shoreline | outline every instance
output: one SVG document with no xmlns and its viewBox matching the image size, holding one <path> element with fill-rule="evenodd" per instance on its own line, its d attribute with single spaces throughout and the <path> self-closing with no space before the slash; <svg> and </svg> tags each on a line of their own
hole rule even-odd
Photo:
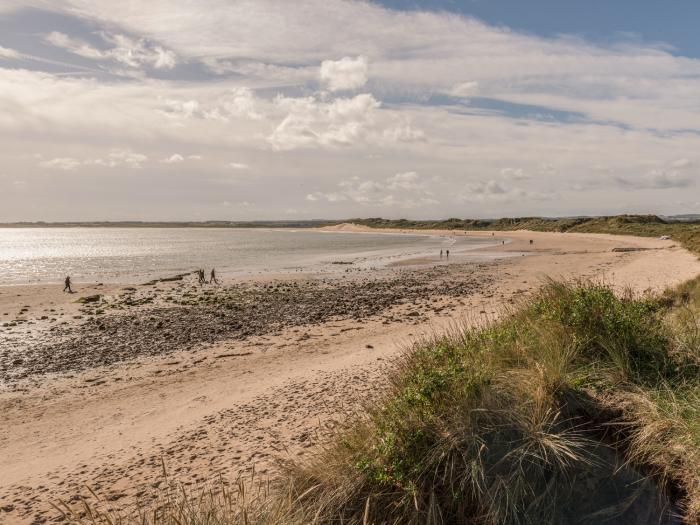
<svg viewBox="0 0 700 525">
<path fill-rule="evenodd" d="M 427 255 L 441 247 L 436 245 L 428 246 L 428 239 L 441 239 L 446 236 L 417 231 L 410 233 L 411 237 L 425 239 L 414 242 L 407 240 L 400 246 L 385 246 L 368 242 L 367 246 L 350 248 L 336 246 L 327 253 L 318 251 L 318 247 L 310 252 L 300 255 L 289 252 L 290 258 L 283 261 L 275 259 L 271 266 L 263 261 L 252 265 L 249 259 L 238 265 L 230 262 L 214 264 L 220 276 L 235 279 L 247 279 L 259 275 L 278 275 L 300 273 L 312 275 L 316 273 L 333 273 L 333 260 L 349 257 L 375 266 L 383 266 L 386 259 L 409 258 L 417 254 Z M 163 269 L 147 269 L 135 271 L 130 267 L 127 273 L 123 268 L 104 268 L 102 274 L 95 274 L 88 269 L 79 269 L 67 270 L 71 275 L 75 284 L 93 285 L 98 283 L 114 285 L 131 285 L 163 277 Z M 334 231 L 317 228 L 298 229 L 292 228 L 236 228 L 236 232 L 261 233 L 277 233 L 310 235 L 331 234 L 336 235 L 349 233 L 342 231 Z M 65 276 L 62 271 L 48 277 L 40 275 L 33 279 L 16 279 L 3 282 L 0 279 L 0 289 L 10 286 L 45 285 L 62 283 Z M 167 272 L 174 274 L 192 272 L 202 261 L 184 263 L 177 257 L 186 258 L 192 255 L 184 252 L 165 262 L 169 265 Z M 396 238 L 406 237 L 405 232 L 379 231 L 350 232 L 372 236 L 386 236 Z M 477 243 L 472 249 L 478 249 L 483 246 Z M 195 228 L 178 228 L 182 230 L 198 230 Z M 18 264 L 32 262 L 20 259 Z M 6 265 L 13 262 L 3 261 Z M 259 255 L 264 259 L 264 254 Z"/>
<path fill-rule="evenodd" d="M 139 500 L 146 505 L 155 492 L 163 457 L 173 478 L 194 487 L 219 473 L 228 478 L 253 469 L 270 476 L 279 457 L 304 456 L 311 445 L 320 442 L 352 400 L 382 388 L 381 371 L 413 341 L 464 323 L 479 323 L 495 318 L 506 308 L 536 290 L 546 277 L 606 279 L 621 288 L 629 286 L 638 294 L 675 285 L 700 273 L 698 258 L 667 240 L 604 235 L 507 232 L 514 242 L 489 249 L 496 253 L 530 253 L 528 257 L 516 256 L 481 263 L 431 261 L 411 268 L 402 266 L 311 277 L 294 274 L 253 281 L 248 291 L 273 313 L 286 319 L 272 330 L 262 329 L 243 337 L 228 332 L 183 344 L 163 339 L 164 351 L 136 355 L 124 360 L 20 380 L 16 390 L 0 389 L 0 402 L 4 423 L 0 432 L 0 469 L 5 475 L 0 485 L 0 507 L 13 507 L 0 516 L 9 523 L 24 523 L 55 516 L 47 501 L 76 498 L 86 483 L 109 499 L 114 508 L 125 509 Z M 217 291 L 208 286 L 200 289 L 188 281 L 149 286 L 105 285 L 104 295 L 118 297 L 134 287 L 133 299 L 153 296 L 152 301 L 126 306 L 110 309 L 106 314 L 71 313 L 83 307 L 54 292 L 37 289 L 36 303 L 0 294 L 0 313 L 29 305 L 28 316 L 41 317 L 40 308 L 62 308 L 73 334 L 91 318 L 106 318 L 105 327 L 118 329 L 107 342 L 131 341 L 121 324 L 126 317 L 154 323 L 141 334 L 157 344 L 157 323 L 173 317 L 171 308 L 192 308 L 203 315 L 202 326 L 211 329 L 228 291 L 242 292 L 246 282 L 229 280 Z M 288 322 L 288 316 L 271 297 L 284 297 L 285 290 L 262 291 L 263 286 L 289 287 L 292 281 L 308 287 L 292 296 L 298 321 Z M 175 295 L 179 283 L 181 295 L 190 292 L 197 305 L 175 305 L 163 298 Z M 646 251 L 612 252 L 614 247 L 640 247 Z M 257 316 L 257 307 L 244 311 L 246 318 Z M 331 315 L 315 303 L 332 305 Z M 93 342 L 91 353 L 102 347 Z M 58 352 L 71 356 L 70 348 Z"/>
</svg>

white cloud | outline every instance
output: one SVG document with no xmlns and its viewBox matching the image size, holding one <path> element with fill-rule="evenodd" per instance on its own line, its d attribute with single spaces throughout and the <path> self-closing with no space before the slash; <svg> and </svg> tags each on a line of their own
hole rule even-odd
<svg viewBox="0 0 700 525">
<path fill-rule="evenodd" d="M 389 127 L 382 132 L 381 143 L 390 145 L 396 143 L 404 143 L 421 142 L 427 140 L 425 133 L 421 130 L 414 127 L 409 123 L 405 122 L 404 123 Z"/>
<path fill-rule="evenodd" d="M 509 186 L 500 181 L 492 180 L 484 181 L 466 184 L 462 192 L 458 197 L 460 201 L 470 202 L 489 201 L 505 203 L 517 200 L 547 200 L 553 198 L 554 194 L 550 192 L 541 192 L 526 190 L 522 188 Z"/>
<path fill-rule="evenodd" d="M 4 67 L 0 76 L 0 132 L 4 138 L 3 169 L 32 176 L 49 159 L 73 159 L 71 176 L 49 178 L 89 186 L 92 173 L 107 167 L 145 166 L 149 158 L 159 160 L 175 151 L 194 151 L 201 155 L 195 172 L 170 183 L 208 195 L 197 203 L 166 201 L 162 209 L 200 217 L 210 212 L 201 202 L 220 203 L 221 171 L 232 158 L 254 161 L 257 178 L 237 177 L 252 199 L 264 196 L 270 207 L 257 210 L 270 216 L 309 195 L 314 217 L 348 214 L 360 204 L 367 214 L 381 214 L 387 206 L 418 205 L 422 199 L 440 201 L 439 207 L 425 203 L 424 216 L 465 214 L 463 192 L 470 203 L 469 215 L 490 214 L 495 201 L 503 214 L 544 214 L 541 199 L 555 193 L 545 211 L 558 214 L 618 211 L 623 201 L 639 209 L 669 212 L 697 179 L 695 152 L 699 118 L 700 60 L 673 55 L 669 50 L 641 42 L 601 45 L 570 37 L 539 38 L 442 12 L 390 11 L 373 2 L 305 0 L 304 6 L 273 0 L 203 0 L 175 3 L 159 0 L 138 4 L 100 0 L 61 0 L 44 6 L 78 18 L 95 32 L 49 36 L 56 45 L 86 59 L 73 64 L 23 56 L 22 68 Z M 0 195 L 0 215 L 23 214 L 25 208 Z M 136 148 L 143 159 L 105 152 L 105 144 Z M 449 94 L 472 99 L 470 104 L 442 105 Z M 165 163 L 149 164 L 149 181 L 168 169 Z M 116 168 L 112 178 L 128 183 L 135 175 Z M 62 206 L 51 194 L 43 209 L 48 214 Z M 397 177 L 409 168 L 419 174 L 417 180 Z M 592 170 L 595 159 L 603 159 L 606 170 Z M 269 196 L 269 181 L 274 180 L 279 196 Z M 42 159 L 29 159 L 23 155 L 41 150 Z M 653 192 L 629 189 L 663 189 L 664 200 Z M 484 176 L 495 180 L 464 186 Z M 493 99 L 486 108 L 476 95 Z M 137 204 L 122 200 L 119 211 Z M 57 188 L 45 186 L 37 191 L 56 193 Z M 125 77 L 116 79 L 106 73 L 112 70 Z M 95 214 L 107 209 L 106 197 Z M 39 71 L 50 63 L 52 73 Z"/>
<path fill-rule="evenodd" d="M 439 201 L 431 197 L 403 198 L 397 197 L 392 194 L 384 197 L 379 201 L 382 206 L 401 208 L 407 210 L 421 208 L 432 205 L 439 204 Z"/>
<path fill-rule="evenodd" d="M 84 161 L 84 164 L 89 164 L 113 168 L 123 166 L 133 169 L 139 169 L 142 167 L 142 163 L 148 160 L 147 156 L 143 154 L 134 152 L 130 149 L 124 149 L 116 148 L 111 150 L 107 156 L 99 158 L 91 159 Z"/>
<path fill-rule="evenodd" d="M 202 160 L 204 156 L 200 155 L 192 154 L 194 155 L 189 155 L 186 157 L 190 160 Z"/>
<path fill-rule="evenodd" d="M 486 182 L 480 182 L 468 185 L 467 188 L 470 193 L 477 195 L 503 195 L 507 194 L 512 190 L 504 184 L 498 181 L 491 180 Z"/>
<path fill-rule="evenodd" d="M 47 34 L 44 40 L 53 45 L 67 50 L 74 54 L 87 58 L 96 59 L 102 59 L 107 57 L 107 53 L 100 50 L 92 46 L 88 43 L 79 39 L 70 37 L 66 34 L 56 31 Z"/>
<path fill-rule="evenodd" d="M 306 200 L 315 202 L 316 201 L 325 200 L 332 203 L 341 202 L 349 200 L 348 196 L 335 192 L 324 193 L 322 192 L 315 192 L 306 196 Z"/>
<path fill-rule="evenodd" d="M 685 158 L 681 158 L 676 160 L 671 163 L 672 168 L 682 169 L 687 168 L 693 165 L 693 164 L 689 159 Z"/>
<path fill-rule="evenodd" d="M 17 59 L 21 58 L 21 54 L 18 52 L 16 50 L 0 46 L 0 59 Z"/>
<path fill-rule="evenodd" d="M 144 65 L 148 65 L 157 69 L 171 69 L 176 65 L 177 61 L 175 53 L 158 45 L 153 45 L 144 39 L 133 39 L 125 35 L 104 33 L 102 35 L 105 40 L 115 46 L 107 51 L 107 56 L 127 66 L 134 68 L 139 68 Z"/>
<path fill-rule="evenodd" d="M 202 116 L 201 112 L 199 111 L 200 105 L 198 101 L 193 99 L 189 100 L 182 100 L 168 99 L 164 101 L 164 106 L 160 111 L 166 116 L 180 119 L 201 118 Z"/>
<path fill-rule="evenodd" d="M 387 179 L 387 188 L 391 190 L 401 189 L 406 190 L 421 190 L 427 188 L 427 183 L 423 181 L 418 173 L 414 171 L 407 172 L 399 173 Z"/>
<path fill-rule="evenodd" d="M 74 158 L 66 157 L 58 157 L 50 160 L 39 162 L 39 166 L 43 168 L 54 169 L 59 169 L 65 171 L 69 171 L 73 170 L 83 163 L 79 160 Z"/>
<path fill-rule="evenodd" d="M 183 156 L 179 154 L 174 154 L 169 157 L 165 158 L 160 161 L 162 163 L 169 164 L 180 163 L 184 161 L 185 160 Z"/>
<path fill-rule="evenodd" d="M 258 120 L 264 119 L 262 115 L 258 112 L 257 107 L 261 102 L 249 87 L 235 87 L 215 95 L 210 94 L 202 103 L 196 99 L 183 100 L 171 99 L 166 99 L 161 111 L 168 116 L 185 119 L 198 118 L 226 123 L 239 119 Z"/>
<path fill-rule="evenodd" d="M 687 174 L 683 174 L 678 171 L 669 171 L 661 169 L 655 169 L 641 177 L 625 177 L 621 176 L 615 177 L 614 181 L 620 186 L 624 188 L 637 189 L 652 189 L 661 190 L 677 188 L 685 188 L 694 184 L 695 180 Z"/>
<path fill-rule="evenodd" d="M 208 119 L 219 120 L 226 122 L 233 118 L 245 118 L 253 120 L 259 120 L 263 117 L 257 112 L 256 107 L 257 103 L 252 90 L 247 87 L 237 87 L 230 90 L 219 98 L 210 109 L 204 111 L 203 116 Z"/>
<path fill-rule="evenodd" d="M 306 195 L 306 200 L 314 202 L 324 201 L 332 203 L 349 202 L 366 206 L 376 205 L 406 209 L 419 208 L 440 203 L 429 189 L 428 182 L 423 180 L 416 171 L 398 173 L 383 180 L 368 180 L 355 176 L 337 183 L 338 191 L 322 192 L 316 192 Z"/>
<path fill-rule="evenodd" d="M 119 34 L 101 33 L 102 39 L 113 47 L 101 50 L 82 40 L 57 31 L 47 34 L 45 40 L 49 43 L 82 57 L 98 60 L 112 60 L 132 68 L 139 68 L 146 65 L 159 69 L 171 69 L 177 64 L 176 54 L 158 45 L 153 45 L 144 39 L 133 39 L 127 36 Z"/>
<path fill-rule="evenodd" d="M 500 170 L 500 174 L 504 177 L 511 179 L 518 180 L 522 180 L 530 178 L 530 175 L 521 168 L 505 168 Z"/>
<path fill-rule="evenodd" d="M 372 62 L 372 80 L 386 89 L 393 88 L 402 93 L 418 89 L 448 92 L 456 86 L 477 82 L 480 92 L 488 92 L 488 96 L 522 103 L 552 105 L 564 110 L 583 111 L 594 119 L 633 122 L 638 125 L 671 127 L 671 121 L 687 123 L 674 128 L 691 128 L 697 120 L 697 108 L 687 115 L 686 109 L 694 107 L 699 65 L 697 60 L 675 57 L 659 46 L 628 42 L 618 45 L 600 46 L 572 37 L 544 38 L 489 26 L 474 19 L 442 13 L 419 11 L 398 13 L 369 2 L 345 2 L 330 0 L 307 0 L 304 9 L 270 0 L 243 0 L 234 3 L 223 0 L 203 0 L 196 4 L 180 4 L 176 7 L 163 0 L 153 1 L 135 11 L 132 7 L 102 0 L 65 0 L 71 12 L 144 35 L 190 58 L 231 63 L 250 62 L 257 64 L 305 64 L 326 59 L 330 56 L 365 57 Z M 465 83 L 464 71 L 475 72 Z"/>
<path fill-rule="evenodd" d="M 381 103 L 369 94 L 360 94 L 350 98 L 338 98 L 328 102 L 323 102 L 314 97 L 300 97 L 296 98 L 280 96 L 275 101 L 276 107 L 287 114 L 267 139 L 274 149 L 281 151 L 313 146 L 347 146 L 362 141 L 369 133 L 374 123 L 375 112 Z"/>
<path fill-rule="evenodd" d="M 248 164 L 243 163 L 231 162 L 227 165 L 231 168 L 235 170 L 246 170 L 250 168 Z"/>
<path fill-rule="evenodd" d="M 143 162 L 147 161 L 148 157 L 144 154 L 136 153 L 129 149 L 121 149 L 115 148 L 110 151 L 110 153 L 103 157 L 97 158 L 78 159 L 70 157 L 60 157 L 45 161 L 38 162 L 41 168 L 58 169 L 65 171 L 70 171 L 82 166 L 102 166 L 110 168 L 114 168 L 120 166 L 125 166 L 131 168 L 141 168 Z M 175 157 L 179 157 L 179 155 L 175 155 L 169 159 Z"/>
<path fill-rule="evenodd" d="M 471 81 L 467 82 L 464 82 L 453 86 L 448 92 L 451 96 L 462 98 L 466 98 L 471 97 L 477 94 L 479 86 L 479 83 L 475 81 Z"/>
<path fill-rule="evenodd" d="M 359 56 L 355 58 L 349 57 L 345 57 L 339 60 L 325 60 L 321 63 L 320 72 L 320 78 L 323 84 L 331 91 L 355 90 L 365 85 L 368 79 L 368 62 L 366 57 Z"/>
</svg>

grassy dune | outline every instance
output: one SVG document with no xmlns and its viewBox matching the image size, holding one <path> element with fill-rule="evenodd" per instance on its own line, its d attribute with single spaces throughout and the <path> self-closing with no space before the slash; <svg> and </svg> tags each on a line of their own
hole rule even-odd
<svg viewBox="0 0 700 525">
<path fill-rule="evenodd" d="M 486 328 L 464 331 L 414 347 L 391 379 L 392 387 L 385 401 L 345 433 L 312 464 L 293 467 L 291 477 L 297 492 L 310 491 L 293 511 L 302 513 L 294 522 L 304 523 L 317 516 L 320 523 L 599 523 L 618 516 L 622 523 L 642 523 L 640 516 L 650 513 L 663 523 L 668 512 L 681 512 L 692 524 L 700 518 L 700 350 L 696 341 L 698 326 L 694 316 L 681 313 L 682 306 L 671 316 L 668 303 L 676 298 L 650 299 L 618 298 L 604 286 L 551 284 L 535 299 L 504 320 Z M 644 505 L 631 504 L 637 495 Z"/>
<path fill-rule="evenodd" d="M 678 523 L 676 515 L 687 523 L 700 523 L 700 279 L 656 297 L 616 296 L 609 288 L 593 283 L 549 283 L 539 294 L 490 325 L 459 330 L 436 339 L 415 344 L 388 377 L 389 386 L 382 398 L 349 418 L 343 430 L 308 462 L 284 464 L 282 476 L 270 483 L 240 481 L 232 487 L 222 483 L 195 494 L 166 490 L 161 507 L 126 518 L 99 513 L 99 505 L 64 510 L 73 521 L 85 523 L 220 524 L 292 524 L 315 523 L 373 524 L 550 523 Z M 654 235 L 669 234 L 697 252 L 699 246 L 697 225 L 599 220 L 597 231 Z M 591 231 L 594 219 L 567 227 L 566 231 Z"/>
<path fill-rule="evenodd" d="M 643 236 L 656 236 L 669 235 L 691 250 L 700 253 L 700 222 L 687 222 L 666 220 L 654 215 L 621 215 L 617 216 L 550 219 L 537 217 L 507 218 L 493 220 L 451 219 L 436 221 L 416 221 L 403 219 L 391 220 L 378 218 L 362 219 L 352 219 L 347 222 L 378 228 L 438 229 L 451 230 L 485 230 L 502 231 L 527 230 L 549 232 L 596 233 L 621 234 Z"/>
</svg>

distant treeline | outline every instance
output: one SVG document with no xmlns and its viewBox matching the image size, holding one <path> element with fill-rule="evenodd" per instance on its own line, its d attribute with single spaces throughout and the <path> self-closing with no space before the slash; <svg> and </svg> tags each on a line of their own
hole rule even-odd
<svg viewBox="0 0 700 525">
<path fill-rule="evenodd" d="M 619 215 L 615 216 L 550 218 L 542 217 L 526 217 L 491 219 L 464 219 L 454 218 L 435 220 L 385 219 L 381 218 L 358 218 L 339 220 L 320 219 L 302 220 L 219 221 L 106 221 L 22 222 L 0 223 L 0 227 L 14 227 L 18 228 L 81 227 L 186 228 L 310 228 L 337 225 L 343 223 L 353 223 L 376 228 L 414 229 L 469 230 L 497 230 L 504 231 L 522 229 L 537 231 L 564 231 L 592 232 L 604 229 L 617 234 L 619 229 L 632 233 L 631 229 L 639 229 L 642 236 L 646 230 L 648 236 L 655 227 L 682 223 L 688 225 L 700 224 L 700 215 L 681 215 L 663 218 L 656 215 Z"/>
</svg>

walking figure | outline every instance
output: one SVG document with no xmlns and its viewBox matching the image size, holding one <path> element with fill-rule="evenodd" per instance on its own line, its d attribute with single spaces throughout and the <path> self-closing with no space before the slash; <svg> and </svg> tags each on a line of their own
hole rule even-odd
<svg viewBox="0 0 700 525">
<path fill-rule="evenodd" d="M 69 276 L 66 276 L 65 280 L 64 281 L 64 287 L 63 292 L 66 292 L 67 289 L 68 293 L 73 293 L 72 289 L 71 288 L 71 280 Z"/>
<path fill-rule="evenodd" d="M 210 274 L 210 283 L 214 283 L 219 284 L 218 280 L 216 279 L 215 270 L 213 267 Z"/>
<path fill-rule="evenodd" d="M 443 255 L 443 251 L 441 248 L 440 253 L 440 259 L 442 259 Z"/>
<path fill-rule="evenodd" d="M 535 242 L 531 239 L 529 241 L 530 246 L 531 245 Z"/>
<path fill-rule="evenodd" d="M 449 256 L 450 252 L 448 248 L 446 251 L 446 259 L 449 259 Z"/>
<path fill-rule="evenodd" d="M 205 274 L 203 269 L 199 269 L 198 272 L 198 278 L 199 284 L 206 284 Z"/>
</svg>

